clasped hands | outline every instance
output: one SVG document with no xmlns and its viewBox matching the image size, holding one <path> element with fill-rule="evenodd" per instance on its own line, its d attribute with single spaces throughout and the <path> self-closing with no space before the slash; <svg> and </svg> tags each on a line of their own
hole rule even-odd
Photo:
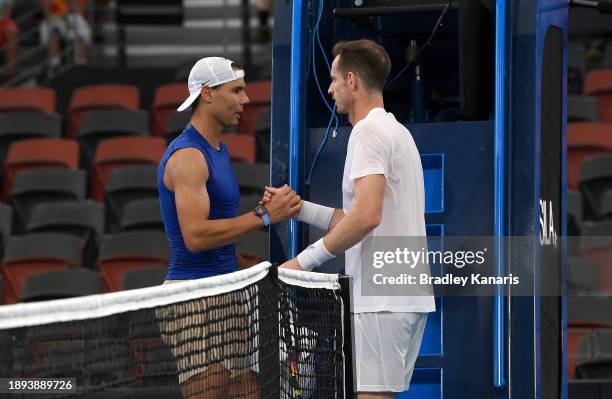
<svg viewBox="0 0 612 399">
<path fill-rule="evenodd" d="M 275 223 L 290 218 L 296 218 L 303 204 L 303 201 L 287 184 L 279 188 L 270 187 L 266 186 L 264 193 L 260 202 L 260 205 L 264 206 L 270 215 L 271 223 Z M 296 258 L 294 258 L 282 264 L 278 267 L 298 270 L 302 270 Z M 273 219 L 271 213 L 273 210 L 285 216 L 278 220 Z"/>
<path fill-rule="evenodd" d="M 302 207 L 303 201 L 300 196 L 295 193 L 287 184 L 279 188 L 275 188 L 266 186 L 264 193 L 260 202 L 260 205 L 264 207 L 268 213 L 270 219 L 270 223 L 273 224 L 292 218 L 296 217 Z"/>
</svg>

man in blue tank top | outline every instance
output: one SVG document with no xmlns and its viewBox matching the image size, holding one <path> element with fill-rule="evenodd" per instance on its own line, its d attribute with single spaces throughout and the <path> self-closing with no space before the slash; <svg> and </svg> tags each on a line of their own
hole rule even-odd
<svg viewBox="0 0 612 399">
<path fill-rule="evenodd" d="M 296 215 L 301 208 L 301 199 L 287 186 L 282 187 L 272 200 L 248 213 L 238 216 L 240 193 L 232 168 L 227 148 L 219 139 L 225 127 L 237 125 L 244 106 L 249 102 L 245 89 L 244 71 L 232 61 L 219 57 L 207 57 L 198 61 L 191 70 L 188 82 L 190 95 L 177 110 L 182 111 L 192 107 L 192 119 L 184 130 L 168 147 L 160 162 L 157 177 L 162 217 L 171 247 L 171 253 L 166 283 L 195 279 L 233 272 L 239 267 L 234 243 L 241 237 L 253 231 Z M 179 380 L 184 398 L 215 398 L 223 393 L 236 391 L 245 398 L 257 398 L 258 385 L 252 372 L 223 359 L 215 359 L 214 354 L 202 354 L 197 364 L 179 365 Z M 178 360 L 191 351 L 193 342 L 181 342 L 174 330 L 189 326 L 189 319 L 173 321 L 174 325 L 161 325 L 162 334 Z M 203 341 L 213 334 L 205 329 L 201 333 Z M 240 309 L 228 308 L 228 312 L 241 312 Z M 235 370 L 242 370 L 239 375 L 234 375 Z M 207 307 L 205 298 L 202 307 Z"/>
</svg>

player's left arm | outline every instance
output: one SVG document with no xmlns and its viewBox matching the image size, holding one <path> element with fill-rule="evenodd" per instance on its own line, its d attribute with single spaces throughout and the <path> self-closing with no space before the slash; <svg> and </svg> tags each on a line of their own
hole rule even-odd
<svg viewBox="0 0 612 399">
<path fill-rule="evenodd" d="M 337 224 L 324 238 L 324 243 L 329 252 L 335 255 L 340 254 L 361 241 L 373 230 L 380 224 L 382 214 L 386 181 L 384 175 L 380 174 L 366 176 L 356 179 L 354 188 L 355 192 L 355 204 L 353 208 L 345 214 Z"/>
</svg>

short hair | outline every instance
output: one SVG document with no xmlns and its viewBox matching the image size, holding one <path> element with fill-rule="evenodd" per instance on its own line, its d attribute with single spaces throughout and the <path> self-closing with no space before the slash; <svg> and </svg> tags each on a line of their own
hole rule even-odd
<svg viewBox="0 0 612 399">
<path fill-rule="evenodd" d="M 200 96 L 198 96 L 191 105 L 191 110 L 193 114 L 197 109 L 200 103 Z M 238 63 L 234 62 L 232 62 L 231 66 L 233 70 L 238 70 L 243 69 Z M 213 90 L 218 90 L 226 83 L 210 88 Z"/>
<path fill-rule="evenodd" d="M 344 77 L 350 71 L 356 73 L 363 81 L 369 89 L 374 90 L 383 91 L 385 83 L 389 75 L 391 68 L 391 63 L 389 55 L 382 46 L 370 40 L 364 39 L 359 40 L 339 42 L 334 46 L 332 50 L 334 57 L 339 56 L 338 68 Z"/>
</svg>

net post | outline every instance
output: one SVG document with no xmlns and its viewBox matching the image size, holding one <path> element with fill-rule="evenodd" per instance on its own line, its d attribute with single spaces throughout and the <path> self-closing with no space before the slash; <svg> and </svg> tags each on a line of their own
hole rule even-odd
<svg viewBox="0 0 612 399">
<path fill-rule="evenodd" d="M 353 333 L 354 327 L 352 315 L 353 311 L 352 296 L 352 277 L 344 275 L 339 275 L 340 290 L 340 294 L 343 304 L 343 349 L 345 368 L 345 373 L 344 378 L 345 382 L 344 387 L 345 391 L 344 398 L 354 398 L 356 391 L 355 361 Z"/>
<path fill-rule="evenodd" d="M 269 320 L 269 326 L 266 326 L 262 329 L 271 335 L 270 341 L 275 343 L 269 348 L 269 360 L 274 363 L 263 367 L 275 370 L 275 375 L 280 377 L 274 380 L 277 382 L 271 387 L 270 392 L 280 395 L 281 391 L 281 383 L 280 374 L 281 376 L 280 349 L 279 345 L 280 339 L 280 331 L 279 327 L 280 319 L 280 289 L 278 273 L 278 263 L 272 263 L 269 269 L 266 278 L 270 283 L 269 286 L 270 292 L 264 294 L 274 299 L 276 314 L 273 318 L 265 318 L 262 320 Z"/>
<path fill-rule="evenodd" d="M 268 277 L 272 283 L 276 286 L 278 285 L 278 268 L 279 264 L 277 263 L 272 263 L 268 271 Z"/>
</svg>

